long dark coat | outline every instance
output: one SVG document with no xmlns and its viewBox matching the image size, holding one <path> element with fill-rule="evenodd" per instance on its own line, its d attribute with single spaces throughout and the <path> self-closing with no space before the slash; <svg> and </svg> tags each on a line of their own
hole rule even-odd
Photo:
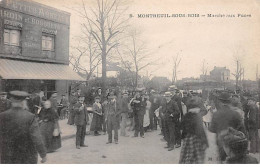
<svg viewBox="0 0 260 167">
<path fill-rule="evenodd" d="M 244 123 L 241 116 L 240 115 L 234 108 L 230 107 L 230 105 L 226 104 L 225 103 L 222 107 L 217 110 L 217 112 L 213 113 L 212 121 L 210 126 L 209 129 L 212 133 L 216 133 L 218 150 L 219 152 L 220 158 L 222 161 L 225 160 L 226 156 L 227 156 L 223 148 L 222 142 L 221 141 L 219 137 L 219 133 L 223 130 L 228 129 L 226 128 L 231 127 L 246 134 Z"/>
<path fill-rule="evenodd" d="M 74 111 L 75 109 L 75 125 L 79 126 L 83 126 L 86 125 L 89 119 L 88 116 L 88 112 L 85 105 L 84 104 L 83 110 L 80 109 L 83 104 L 77 103 L 75 106 Z"/>
<path fill-rule="evenodd" d="M 74 124 L 75 114 L 76 114 L 74 108 L 78 100 L 79 99 L 75 96 L 72 96 L 70 100 L 69 110 L 69 114 L 68 123 L 69 125 L 73 125 Z"/>
<path fill-rule="evenodd" d="M 39 117 L 42 122 L 40 124 L 40 129 L 43 141 L 47 150 L 47 152 L 51 152 L 61 148 L 61 136 L 53 136 L 53 132 L 55 128 L 57 128 L 55 124 L 58 120 L 59 118 L 57 112 L 53 111 L 55 110 L 51 108 L 47 109 L 44 109 L 40 112 Z"/>
<path fill-rule="evenodd" d="M 43 159 L 46 155 L 46 150 L 43 143 L 40 132 L 39 128 L 38 123 L 35 118 L 35 115 L 21 108 L 12 108 L 0 114 L 0 159 L 1 163 L 10 164 L 28 164 L 37 163 L 38 156 L 37 151 Z"/>
<path fill-rule="evenodd" d="M 108 127 L 109 128 L 107 129 L 112 128 L 112 130 L 118 130 L 120 127 L 119 123 L 120 119 L 120 102 L 118 101 L 114 101 L 116 102 L 109 101 L 106 107 L 107 111 L 105 116 L 107 119 Z"/>
</svg>

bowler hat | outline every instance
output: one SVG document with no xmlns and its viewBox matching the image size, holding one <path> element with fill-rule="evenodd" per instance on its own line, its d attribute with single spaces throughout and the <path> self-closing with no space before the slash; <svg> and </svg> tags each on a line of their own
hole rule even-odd
<svg viewBox="0 0 260 167">
<path fill-rule="evenodd" d="M 231 94 L 227 92 L 223 92 L 219 95 L 218 99 L 221 101 L 226 102 L 230 102 L 231 100 Z"/>
<path fill-rule="evenodd" d="M 10 91 L 9 93 L 11 97 L 11 99 L 18 101 L 23 101 L 21 100 L 27 99 L 25 98 L 29 96 L 29 94 L 27 92 L 23 91 L 19 91 L 15 90 L 16 91 Z"/>
</svg>

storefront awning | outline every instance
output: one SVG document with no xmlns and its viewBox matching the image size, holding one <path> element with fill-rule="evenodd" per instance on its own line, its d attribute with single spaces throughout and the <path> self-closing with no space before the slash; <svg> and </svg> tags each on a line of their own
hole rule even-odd
<svg viewBox="0 0 260 167">
<path fill-rule="evenodd" d="M 0 78 L 7 79 L 26 79 L 47 80 L 72 80 L 83 81 L 85 80 L 81 77 L 75 72 L 67 65 L 54 64 L 46 63 L 41 63 L 29 62 L 13 60 L 5 59 L 0 59 Z"/>
</svg>

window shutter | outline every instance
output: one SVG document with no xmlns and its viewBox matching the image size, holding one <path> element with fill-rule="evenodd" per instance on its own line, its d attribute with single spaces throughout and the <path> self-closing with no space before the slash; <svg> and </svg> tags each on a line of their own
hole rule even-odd
<svg viewBox="0 0 260 167">
<path fill-rule="evenodd" d="M 42 50 L 45 50 L 46 49 L 45 40 L 46 42 L 45 36 L 42 36 Z"/>
<path fill-rule="evenodd" d="M 10 44 L 12 45 L 19 46 L 20 40 L 20 32 L 16 30 L 11 30 L 10 33 Z"/>
<path fill-rule="evenodd" d="M 10 31 L 6 29 L 4 31 L 4 44 L 10 44 Z"/>
</svg>

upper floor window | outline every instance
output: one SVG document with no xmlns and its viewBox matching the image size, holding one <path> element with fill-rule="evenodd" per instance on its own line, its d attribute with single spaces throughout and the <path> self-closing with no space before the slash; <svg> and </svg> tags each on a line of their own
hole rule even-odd
<svg viewBox="0 0 260 167">
<path fill-rule="evenodd" d="M 47 51 L 54 51 L 54 36 L 44 35 L 42 37 L 42 50 Z"/>
<path fill-rule="evenodd" d="M 20 30 L 4 29 L 4 44 L 8 45 L 19 46 L 20 46 L 20 40 L 21 32 Z"/>
</svg>

